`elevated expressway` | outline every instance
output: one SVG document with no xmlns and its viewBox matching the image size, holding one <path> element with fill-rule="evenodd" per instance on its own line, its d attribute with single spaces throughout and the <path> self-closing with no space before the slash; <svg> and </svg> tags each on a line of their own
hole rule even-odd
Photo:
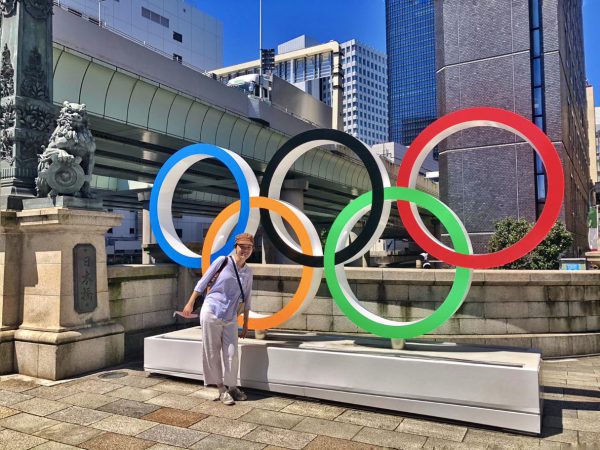
<svg viewBox="0 0 600 450">
<path fill-rule="evenodd" d="M 82 18 L 54 7 L 54 104 L 61 105 L 64 100 L 86 104 L 92 130 L 97 143 L 94 185 L 108 208 L 142 209 L 139 192 L 147 192 L 161 166 L 175 151 L 189 144 L 201 142 L 225 147 L 243 156 L 260 177 L 272 155 L 289 137 L 317 126 L 246 94 L 163 56 L 133 41 L 102 28 Z M 340 210 L 354 197 L 370 189 L 370 181 L 362 164 L 342 149 L 335 151 L 317 149 L 310 152 L 297 162 L 287 177 L 291 179 L 306 179 L 310 186 L 304 197 L 304 210 L 315 223 L 329 224 Z M 218 162 L 209 160 L 194 165 L 180 183 L 181 192 L 174 203 L 174 214 L 216 215 L 223 207 L 237 199 L 237 188 L 229 172 Z M 396 214 L 391 214 L 389 236 L 400 237 L 402 230 Z M 437 195 L 437 186 L 423 179 L 420 187 Z M 390 176 L 394 179 L 397 166 L 389 165 Z"/>
</svg>

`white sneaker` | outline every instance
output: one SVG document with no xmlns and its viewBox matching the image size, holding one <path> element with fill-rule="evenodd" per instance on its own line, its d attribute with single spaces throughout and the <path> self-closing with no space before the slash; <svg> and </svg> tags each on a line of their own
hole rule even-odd
<svg viewBox="0 0 600 450">
<path fill-rule="evenodd" d="M 228 391 L 225 391 L 220 394 L 220 399 L 223 404 L 228 405 L 234 405 L 235 403 L 234 399 Z"/>
<path fill-rule="evenodd" d="M 247 395 L 237 387 L 234 387 L 229 390 L 230 395 L 237 401 L 246 401 L 247 399 Z"/>
</svg>

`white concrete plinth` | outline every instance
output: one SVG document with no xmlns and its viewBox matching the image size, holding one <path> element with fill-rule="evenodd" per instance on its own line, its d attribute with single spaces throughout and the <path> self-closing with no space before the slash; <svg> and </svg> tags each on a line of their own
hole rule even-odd
<svg viewBox="0 0 600 450">
<path fill-rule="evenodd" d="M 306 333 L 287 333 L 270 331 L 266 340 L 241 339 L 239 384 L 244 387 L 329 400 L 488 425 L 537 434 L 541 432 L 540 353 L 528 351 L 511 351 L 505 348 L 407 342 L 403 350 L 392 349 L 389 340 L 359 337 L 354 338 Z M 200 326 L 152 337 L 145 339 L 144 365 L 145 371 L 202 380 L 203 376 L 201 356 L 202 343 Z"/>
</svg>

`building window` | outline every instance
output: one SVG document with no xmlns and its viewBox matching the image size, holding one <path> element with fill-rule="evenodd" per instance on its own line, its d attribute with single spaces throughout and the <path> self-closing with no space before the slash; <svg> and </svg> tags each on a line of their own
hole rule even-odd
<svg viewBox="0 0 600 450">
<path fill-rule="evenodd" d="M 181 43 L 183 40 L 182 34 L 181 34 L 177 32 L 173 31 L 173 39 Z"/>
<path fill-rule="evenodd" d="M 79 11 L 70 7 L 66 9 L 71 13 L 77 16 L 82 17 L 82 13 Z"/>
<path fill-rule="evenodd" d="M 169 28 L 169 19 L 158 14 L 144 7 L 141 8 L 141 16 L 150 20 L 167 28 Z"/>
<path fill-rule="evenodd" d="M 176 61 L 181 64 L 182 62 L 182 56 L 177 54 L 173 53 L 173 60 Z"/>
<path fill-rule="evenodd" d="M 541 15 L 541 4 L 540 0 L 529 0 L 530 22 L 530 45 L 532 96 L 532 110 L 533 121 L 538 128 L 545 132 L 545 85 L 544 80 L 542 26 Z M 534 150 L 535 185 L 536 201 L 536 215 L 538 218 L 546 202 L 547 183 L 547 179 L 543 164 L 540 158 Z"/>
</svg>

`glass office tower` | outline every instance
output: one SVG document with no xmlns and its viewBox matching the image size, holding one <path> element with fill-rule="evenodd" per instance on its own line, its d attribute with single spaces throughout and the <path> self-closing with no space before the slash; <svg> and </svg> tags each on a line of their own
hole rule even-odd
<svg viewBox="0 0 600 450">
<path fill-rule="evenodd" d="M 437 117 L 436 94 L 435 49 L 434 0 L 386 0 L 386 37 L 388 60 L 388 97 L 389 119 L 389 140 L 409 146 L 416 136 Z"/>
</svg>

